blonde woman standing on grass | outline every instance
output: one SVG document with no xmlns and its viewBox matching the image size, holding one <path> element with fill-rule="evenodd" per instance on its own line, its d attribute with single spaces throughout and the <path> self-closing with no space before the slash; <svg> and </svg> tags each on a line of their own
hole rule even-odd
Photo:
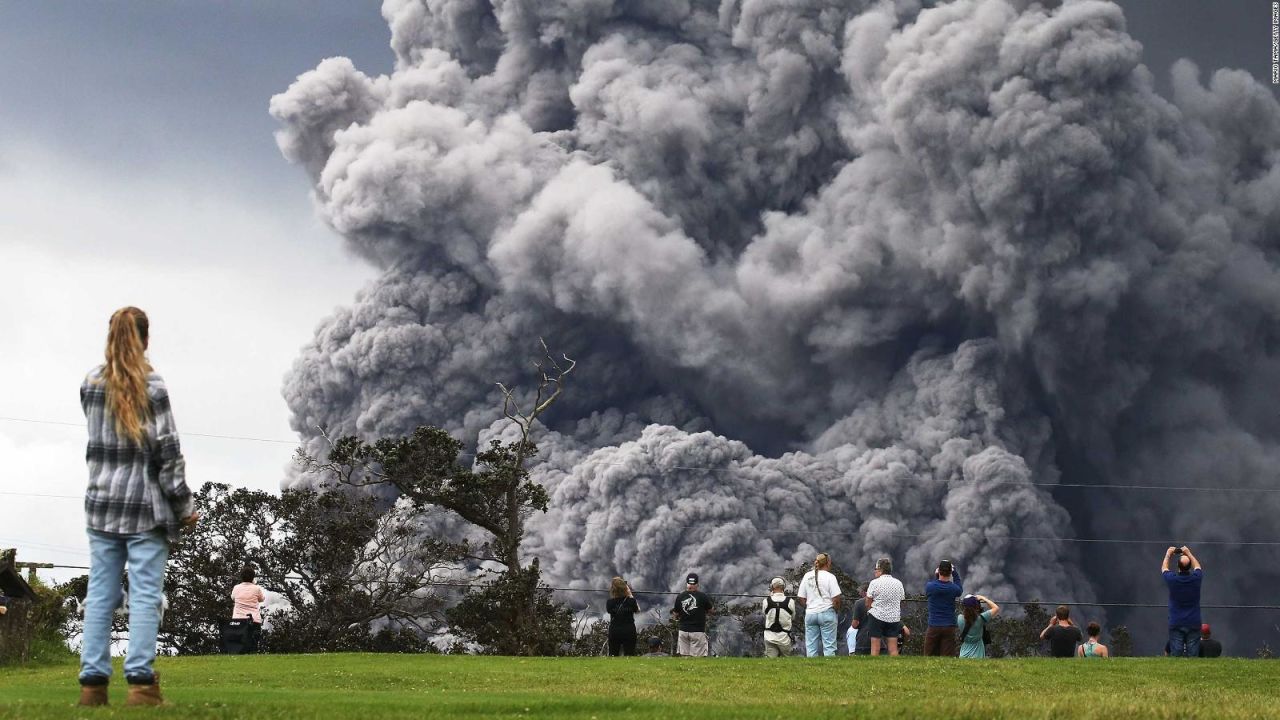
<svg viewBox="0 0 1280 720">
<path fill-rule="evenodd" d="M 806 653 L 808 657 L 832 657 L 836 655 L 837 612 L 841 607 L 842 595 L 836 576 L 830 572 L 832 565 L 830 557 L 827 553 L 820 553 L 815 557 L 814 568 L 803 576 L 798 587 L 796 601 L 806 608 L 805 627 Z"/>
<path fill-rule="evenodd" d="M 116 311 L 110 319 L 104 363 L 90 371 L 80 387 L 81 402 L 87 421 L 88 440 L 86 452 L 89 478 L 85 496 L 85 512 L 91 559 L 85 610 L 80 674 L 81 706 L 107 705 L 110 674 L 111 615 L 122 599 L 122 573 L 128 568 L 130 580 L 129 639 L 124 671 L 129 687 L 126 705 L 163 705 L 157 676 L 153 669 L 161 613 L 163 584 L 170 542 L 177 539 L 181 526 L 197 521 L 191 493 L 185 481 L 185 467 L 165 385 L 144 356 L 150 335 L 147 314 L 132 306 Z"/>
</svg>

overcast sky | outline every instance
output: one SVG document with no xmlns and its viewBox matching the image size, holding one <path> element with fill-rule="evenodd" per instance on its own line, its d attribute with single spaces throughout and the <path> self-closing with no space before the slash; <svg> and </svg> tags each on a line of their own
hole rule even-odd
<svg viewBox="0 0 1280 720">
<path fill-rule="evenodd" d="M 193 486 L 212 481 L 275 490 L 293 451 L 286 407 L 280 396 L 281 379 L 320 319 L 351 298 L 372 272 L 345 254 L 337 237 L 315 220 L 303 172 L 282 160 L 273 140 L 267 100 L 325 57 L 344 54 L 369 75 L 390 71 L 389 33 L 376 3 L 352 0 L 179 2 L 42 2 L 0 4 L 0 155 L 0 419 L 0 547 L 18 547 L 20 559 L 83 565 L 87 561 L 80 501 L 84 485 L 83 428 L 76 390 L 85 371 L 100 361 L 109 314 L 126 303 L 141 306 L 152 318 L 151 359 L 170 387 Z M 1121 3 L 1162 89 L 1168 89 L 1168 66 L 1179 57 L 1194 58 L 1203 70 L 1238 66 L 1269 82 L 1269 3 L 1264 0 L 1128 0 Z M 201 438 L 193 432 L 287 441 L 266 442 Z M 14 418 L 69 423 L 60 425 L 14 422 Z M 71 497 L 35 497 L 5 493 L 35 493 Z"/>
</svg>

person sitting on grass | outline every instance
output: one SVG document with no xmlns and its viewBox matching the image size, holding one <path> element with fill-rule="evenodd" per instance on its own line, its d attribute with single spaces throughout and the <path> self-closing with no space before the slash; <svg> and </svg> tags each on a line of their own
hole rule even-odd
<svg viewBox="0 0 1280 720">
<path fill-rule="evenodd" d="M 956 619 L 962 641 L 959 654 L 960 658 L 986 658 L 986 650 L 983 636 L 986 624 L 999 613 L 1001 607 L 983 595 L 968 595 L 962 601 L 962 613 Z M 988 604 L 989 610 L 981 611 L 982 603 Z"/>
<path fill-rule="evenodd" d="M 1211 626 L 1206 623 L 1202 623 L 1201 628 L 1201 639 L 1198 656 L 1206 658 L 1217 658 L 1222 656 L 1222 645 L 1218 640 L 1211 638 Z"/>
<path fill-rule="evenodd" d="M 669 653 L 663 652 L 661 639 L 657 636 L 653 636 L 648 639 L 648 644 L 649 652 L 645 653 L 642 657 L 669 657 Z"/>
<path fill-rule="evenodd" d="M 1078 627 L 1071 621 L 1068 607 L 1064 605 L 1059 605 L 1049 624 L 1040 634 L 1040 639 L 1049 641 L 1050 655 L 1057 658 L 1070 658 L 1076 654 L 1076 644 L 1082 641 L 1082 636 Z"/>
<path fill-rule="evenodd" d="M 1108 647 L 1098 642 L 1101 631 L 1100 623 L 1094 622 L 1090 622 L 1087 627 L 1088 640 L 1080 645 L 1076 652 L 1077 657 L 1084 658 L 1091 658 L 1096 657 L 1105 658 L 1109 657 Z"/>
</svg>

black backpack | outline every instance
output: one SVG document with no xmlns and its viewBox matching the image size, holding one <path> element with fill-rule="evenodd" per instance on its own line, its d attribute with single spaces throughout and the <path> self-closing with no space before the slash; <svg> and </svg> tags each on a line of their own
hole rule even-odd
<svg viewBox="0 0 1280 720">
<path fill-rule="evenodd" d="M 780 602 L 772 600 L 772 598 L 766 598 L 766 607 L 764 613 L 766 618 L 769 611 L 776 609 L 780 611 L 784 611 L 794 619 L 794 612 L 792 608 L 793 599 L 789 597 Z M 773 632 L 786 632 L 780 622 L 780 614 L 775 614 L 774 622 L 765 629 Z"/>
</svg>

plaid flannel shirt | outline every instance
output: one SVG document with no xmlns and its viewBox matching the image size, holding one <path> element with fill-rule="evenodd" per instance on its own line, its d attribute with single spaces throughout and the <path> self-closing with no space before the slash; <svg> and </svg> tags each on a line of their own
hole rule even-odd
<svg viewBox="0 0 1280 720">
<path fill-rule="evenodd" d="M 147 379 L 152 415 L 144 427 L 145 438 L 141 446 L 119 436 L 106 405 L 106 385 L 101 379 L 103 367 L 99 366 L 87 375 L 80 389 L 81 404 L 87 420 L 88 440 L 86 453 L 89 475 L 85 498 L 86 523 L 89 529 L 116 534 L 136 534 L 164 526 L 171 542 L 177 540 L 182 520 L 193 512 L 193 497 L 185 481 L 185 466 L 166 388 L 161 377 L 153 371 Z"/>
</svg>

